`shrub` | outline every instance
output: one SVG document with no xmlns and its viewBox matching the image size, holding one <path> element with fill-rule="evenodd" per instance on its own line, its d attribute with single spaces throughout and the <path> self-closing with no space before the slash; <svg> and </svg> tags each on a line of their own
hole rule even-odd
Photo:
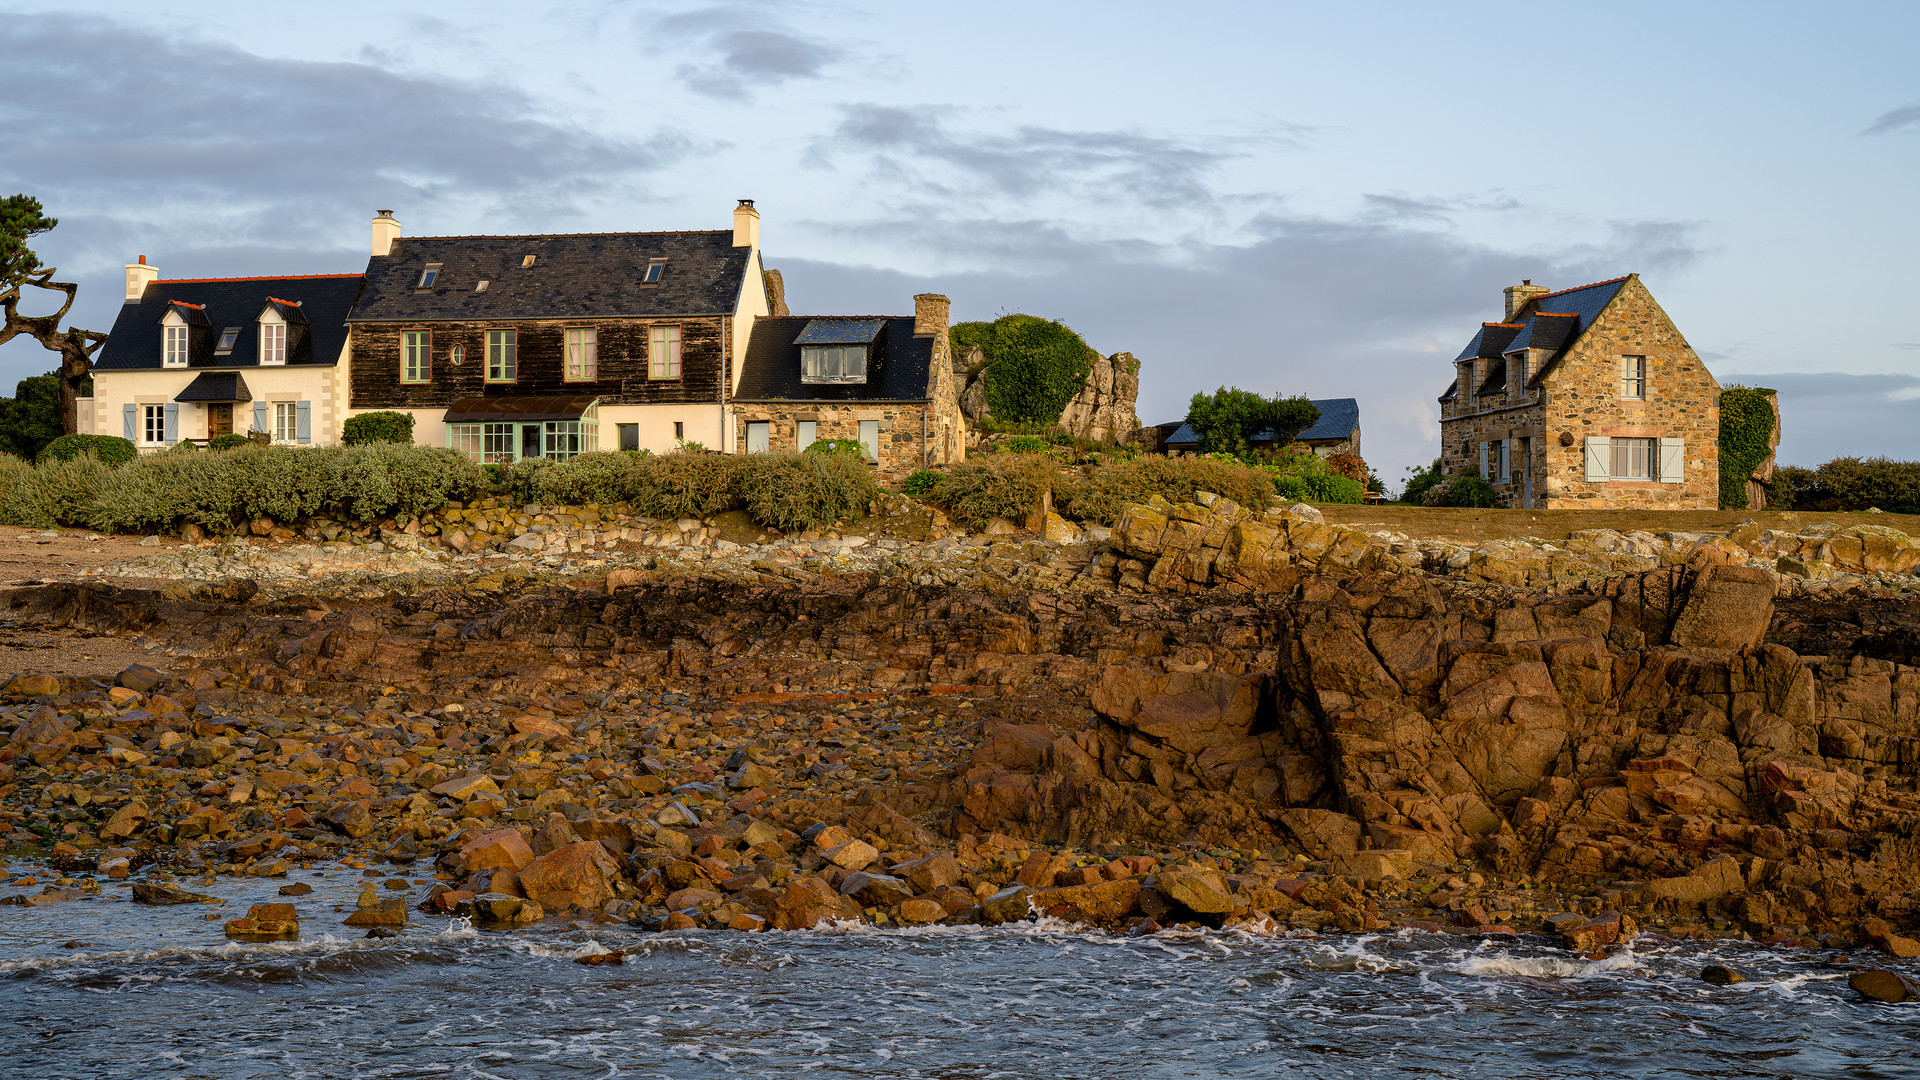
<svg viewBox="0 0 1920 1080">
<path fill-rule="evenodd" d="M 1045 438 L 1029 435 L 1017 435 L 1008 438 L 1001 444 L 1003 449 L 1013 454 L 1042 454 L 1048 451 L 1050 444 Z"/>
<path fill-rule="evenodd" d="M 404 516 L 417 517 L 438 510 L 451 500 L 464 500 L 481 488 L 485 480 L 480 468 L 461 452 L 446 448 L 376 443 L 339 450 L 338 487 L 331 501 L 348 516 L 364 522 Z M 305 453 L 281 448 L 281 452 Z"/>
<path fill-rule="evenodd" d="M 1775 469 L 1772 480 L 1765 485 L 1768 509 L 1785 510 L 1809 509 L 1817 486 L 1817 476 L 1814 470 L 1795 466 L 1780 466 Z"/>
<path fill-rule="evenodd" d="M 1327 468 L 1331 473 L 1348 478 L 1365 486 L 1370 474 L 1370 468 L 1361 456 L 1350 451 L 1346 451 L 1331 456 L 1325 459 Z"/>
<path fill-rule="evenodd" d="M 955 521 L 967 526 L 978 527 L 997 517 L 1020 523 L 1037 508 L 1043 494 L 1052 488 L 1056 480 L 1055 471 L 1046 459 L 1027 456 L 997 456 L 955 466 L 936 482 L 930 495 L 931 500 L 944 508 Z"/>
<path fill-rule="evenodd" d="M 221 455 L 226 481 L 234 493 L 235 520 L 246 521 L 266 516 L 281 522 L 292 522 L 322 512 L 338 488 L 337 474 L 344 452 L 328 447 L 261 447 L 243 439 L 243 446 Z"/>
<path fill-rule="evenodd" d="M 1752 471 L 1768 454 L 1775 421 L 1772 390 L 1732 384 L 1724 388 L 1720 400 L 1719 455 L 1719 506 L 1724 509 L 1746 509 L 1748 504 L 1747 483 Z"/>
<path fill-rule="evenodd" d="M 414 417 L 412 413 L 393 411 L 377 411 L 353 415 L 345 421 L 342 431 L 342 442 L 349 446 L 383 443 L 413 444 Z"/>
<path fill-rule="evenodd" d="M 1060 322 L 1015 313 L 993 321 L 990 334 L 979 332 L 977 324 L 963 324 L 962 339 L 970 349 L 976 342 L 989 360 L 983 376 L 990 413 L 1004 421 L 1056 424 L 1068 402 L 1084 388 L 1095 355 L 1078 334 Z"/>
<path fill-rule="evenodd" d="M 88 524 L 107 532 L 170 532 L 190 523 L 216 531 L 228 530 L 235 520 L 235 496 L 227 469 L 228 454 L 146 454 L 106 475 L 88 515 Z"/>
<path fill-rule="evenodd" d="M 235 433 L 212 437 L 208 442 L 208 449 L 216 451 L 226 451 L 245 446 L 252 442 L 247 436 Z"/>
<path fill-rule="evenodd" d="M 1155 493 L 1174 502 L 1191 501 L 1198 491 L 1212 491 L 1256 512 L 1274 504 L 1275 481 L 1265 471 L 1230 460 L 1188 457 L 1178 458 L 1148 457 L 1098 466 L 1068 496 L 1064 504 L 1077 518 L 1112 525 L 1127 505 L 1148 501 Z"/>
<path fill-rule="evenodd" d="M 1460 474 L 1432 486 L 1425 494 L 1425 505 L 1436 507 L 1465 507 L 1488 508 L 1496 505 L 1496 495 L 1491 485 L 1477 474 L 1469 472 Z"/>
<path fill-rule="evenodd" d="M 1920 462 L 1898 462 L 1882 457 L 1864 459 L 1850 456 L 1833 459 L 1815 470 L 1816 489 L 1811 493 L 1816 509 L 1859 511 L 1875 508 L 1890 512 L 1920 513 Z"/>
<path fill-rule="evenodd" d="M 704 517 L 733 507 L 737 503 L 731 481 L 745 456 L 702 453 L 674 452 L 640 458 L 633 462 L 633 507 L 636 513 L 655 518 Z"/>
<path fill-rule="evenodd" d="M 1288 503 L 1308 502 L 1314 499 L 1314 491 L 1305 478 L 1291 475 L 1276 475 L 1272 479 L 1278 500 Z"/>
<path fill-rule="evenodd" d="M 635 455 L 617 450 L 582 454 L 565 461 L 553 462 L 531 474 L 531 493 L 541 503 L 576 505 L 588 503 L 612 503 L 632 500 L 634 489 Z"/>
<path fill-rule="evenodd" d="M 50 461 L 32 470 L 33 476 L 14 490 L 19 491 L 32 490 L 38 520 L 9 521 L 13 524 L 45 526 L 54 525 L 80 526 L 86 524 L 101 488 L 114 469 L 88 453 L 75 459 Z"/>
<path fill-rule="evenodd" d="M 802 453 L 796 454 L 754 454 L 740 461 L 733 477 L 733 492 L 749 516 L 758 524 L 783 530 L 812 528 L 857 515 L 880 495 L 880 490 L 865 462 L 842 453 Z"/>
<path fill-rule="evenodd" d="M 1302 396 L 1264 398 L 1253 392 L 1237 388 L 1220 387 L 1211 395 L 1197 393 L 1191 398 L 1187 421 L 1198 435 L 1200 451 L 1245 454 L 1253 440 L 1271 438 L 1284 447 L 1319 418 L 1319 408 Z"/>
<path fill-rule="evenodd" d="M 1424 505 L 1426 495 L 1430 489 L 1444 479 L 1441 469 L 1441 459 L 1437 458 L 1428 466 L 1417 469 L 1411 467 L 1407 468 L 1407 477 L 1400 498 L 1402 502 L 1417 505 Z"/>
<path fill-rule="evenodd" d="M 132 460 L 136 453 L 135 444 L 121 437 L 83 434 L 67 434 L 55 439 L 39 454 L 38 461 L 45 462 L 51 460 L 69 461 L 89 452 L 100 462 L 110 467 L 122 465 Z"/>
<path fill-rule="evenodd" d="M 1365 487 L 1362 483 L 1342 475 L 1329 473 L 1316 476 L 1300 477 L 1312 495 L 1308 501 L 1335 504 L 1361 504 L 1364 500 Z"/>
<path fill-rule="evenodd" d="M 907 476 L 902 485 L 903 494 L 917 498 L 926 496 L 932 491 L 944 474 L 936 470 L 922 468 L 915 470 Z"/>
<path fill-rule="evenodd" d="M 865 450 L 858 439 L 833 438 L 822 438 L 815 441 L 806 448 L 805 452 L 819 454 L 838 454 L 850 456 L 865 461 Z"/>
</svg>

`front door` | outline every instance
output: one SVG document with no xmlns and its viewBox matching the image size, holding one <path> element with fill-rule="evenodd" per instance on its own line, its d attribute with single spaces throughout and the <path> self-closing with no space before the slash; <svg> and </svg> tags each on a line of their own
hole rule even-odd
<svg viewBox="0 0 1920 1080">
<path fill-rule="evenodd" d="M 1531 443 L 1530 438 L 1523 438 L 1519 440 L 1520 451 L 1519 455 L 1523 481 L 1523 507 L 1530 510 L 1534 508 L 1533 485 L 1533 478 L 1530 459 Z"/>
<path fill-rule="evenodd" d="M 540 424 L 526 424 L 522 426 L 521 453 L 521 458 L 533 458 L 542 456 L 541 438 L 542 428 Z"/>
<path fill-rule="evenodd" d="M 233 403 L 209 403 L 208 408 L 208 437 L 212 438 L 231 434 L 233 430 Z"/>
</svg>

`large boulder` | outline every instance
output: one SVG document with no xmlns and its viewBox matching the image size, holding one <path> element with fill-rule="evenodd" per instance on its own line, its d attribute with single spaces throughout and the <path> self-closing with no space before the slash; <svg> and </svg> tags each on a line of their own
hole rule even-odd
<svg viewBox="0 0 1920 1080">
<path fill-rule="evenodd" d="M 1725 649 L 1751 649 L 1759 646 L 1770 624 L 1776 585 L 1774 577 L 1767 569 L 1720 565 L 1703 568 L 1699 573 L 1671 633 L 1671 642 L 1677 646 Z"/>
<path fill-rule="evenodd" d="M 1261 676 L 1237 676 L 1211 671 L 1162 672 L 1134 665 L 1109 665 L 1092 695 L 1093 708 L 1117 723 L 1157 739 L 1182 753 L 1197 754 L 1213 746 L 1248 738 L 1259 701 Z"/>
<path fill-rule="evenodd" d="M 520 873 L 521 884 L 528 897 L 550 912 L 564 912 L 571 905 L 587 911 L 595 910 L 615 895 L 614 882 L 619 878 L 619 866 L 599 841 L 580 841 L 557 849 L 528 863 Z"/>
<path fill-rule="evenodd" d="M 518 872 L 534 861 L 535 856 L 524 836 L 516 829 L 501 829 L 484 833 L 468 841 L 460 850 L 460 856 L 469 872 L 494 869 L 503 869 Z"/>
<path fill-rule="evenodd" d="M 829 921 L 859 921 L 862 913 L 859 903 L 852 898 L 842 895 L 831 886 L 815 876 L 793 880 L 775 903 L 772 921 L 775 928 L 782 930 L 798 930 L 811 929 Z"/>
</svg>

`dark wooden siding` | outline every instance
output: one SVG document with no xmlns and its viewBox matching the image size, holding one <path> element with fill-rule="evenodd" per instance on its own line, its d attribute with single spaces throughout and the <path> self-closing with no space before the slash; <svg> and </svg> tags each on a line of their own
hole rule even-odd
<svg viewBox="0 0 1920 1080">
<path fill-rule="evenodd" d="M 353 327 L 350 408 L 442 408 L 462 397 L 480 395 L 536 395 L 597 394 L 605 405 L 719 403 L 727 366 L 719 316 L 673 320 L 597 320 L 521 322 L 450 322 L 407 324 L 358 324 Z M 682 377 L 677 381 L 649 380 L 647 355 L 649 326 L 679 324 L 682 338 Z M 564 381 L 564 329 L 588 325 L 598 330 L 596 382 Z M 508 385 L 486 383 L 485 341 L 488 329 L 517 330 L 517 381 Z M 432 381 L 424 384 L 400 383 L 400 343 L 403 330 L 432 330 Z M 453 345 L 465 347 L 465 362 L 458 367 L 448 362 Z"/>
</svg>

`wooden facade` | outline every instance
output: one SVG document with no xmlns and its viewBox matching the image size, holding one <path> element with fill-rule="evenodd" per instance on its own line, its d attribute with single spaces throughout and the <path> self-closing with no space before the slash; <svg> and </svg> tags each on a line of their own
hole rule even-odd
<svg viewBox="0 0 1920 1080">
<path fill-rule="evenodd" d="M 468 396 L 593 394 L 605 405 L 723 404 L 732 373 L 727 339 L 733 330 L 729 316 L 643 319 L 568 319 L 355 323 L 350 341 L 350 409 L 434 409 Z M 565 377 L 565 330 L 582 326 L 596 329 L 596 379 L 572 382 Z M 652 326 L 679 326 L 682 353 L 679 379 L 650 379 L 649 343 Z M 516 330 L 516 376 L 513 382 L 488 382 L 487 331 Z M 401 382 L 403 334 L 419 330 L 429 330 L 431 367 L 427 382 Z M 451 361 L 457 346 L 463 355 L 461 364 Z"/>
</svg>

